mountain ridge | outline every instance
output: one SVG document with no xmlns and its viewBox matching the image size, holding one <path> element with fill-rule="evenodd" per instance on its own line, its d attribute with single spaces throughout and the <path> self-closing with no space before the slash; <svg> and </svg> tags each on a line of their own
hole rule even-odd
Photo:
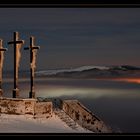
<svg viewBox="0 0 140 140">
<path fill-rule="evenodd" d="M 71 69 L 64 69 L 56 70 L 40 71 L 36 72 L 35 74 L 40 77 L 44 76 L 47 77 L 64 78 L 107 78 L 128 77 L 140 77 L 140 67 L 133 66 L 127 65 L 122 65 L 118 66 L 84 66 Z"/>
</svg>

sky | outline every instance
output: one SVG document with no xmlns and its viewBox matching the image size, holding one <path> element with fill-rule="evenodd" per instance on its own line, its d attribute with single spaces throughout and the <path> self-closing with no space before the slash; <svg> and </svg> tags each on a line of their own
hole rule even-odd
<svg viewBox="0 0 140 140">
<path fill-rule="evenodd" d="M 25 47 L 29 46 L 29 37 L 34 35 L 35 39 L 35 45 L 40 46 L 40 50 L 38 50 L 37 55 L 37 70 L 57 69 L 62 68 L 71 68 L 78 67 L 86 65 L 97 65 L 101 66 L 108 65 L 106 66 L 115 65 L 129 65 L 140 66 L 140 8 L 76 8 L 49 8 L 0 8 L 0 38 L 3 39 L 3 47 L 9 48 L 5 55 L 4 66 L 4 70 L 13 70 L 13 46 L 8 46 L 7 43 L 13 39 L 13 32 L 18 30 L 20 38 L 21 39 L 26 41 L 21 50 L 20 70 L 29 70 L 29 51 L 22 49 Z"/>
</svg>

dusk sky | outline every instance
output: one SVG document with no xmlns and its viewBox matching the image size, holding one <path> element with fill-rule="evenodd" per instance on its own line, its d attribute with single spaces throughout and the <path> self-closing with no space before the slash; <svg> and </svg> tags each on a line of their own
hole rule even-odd
<svg viewBox="0 0 140 140">
<path fill-rule="evenodd" d="M 23 49 L 25 47 L 29 46 L 29 37 L 32 35 L 36 37 L 36 45 L 40 46 L 37 56 L 37 70 L 42 70 L 58 68 L 66 68 L 77 67 L 87 65 L 131 65 L 140 66 L 140 8 L 0 8 L 0 38 L 2 38 L 4 42 L 3 46 L 8 48 L 8 50 L 5 54 L 4 70 L 9 70 L 13 69 L 13 47 L 6 44 L 13 39 L 13 32 L 18 30 L 20 38 L 26 41 L 22 48 L 22 58 L 21 56 L 20 69 L 27 70 L 29 67 L 29 51 Z"/>
</svg>

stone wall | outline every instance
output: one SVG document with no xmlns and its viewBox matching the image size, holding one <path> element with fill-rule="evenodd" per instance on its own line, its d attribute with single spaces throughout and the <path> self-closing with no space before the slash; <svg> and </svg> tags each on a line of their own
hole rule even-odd
<svg viewBox="0 0 140 140">
<path fill-rule="evenodd" d="M 0 113 L 13 114 L 25 114 L 25 109 L 24 105 L 25 105 L 24 101 L 21 99 L 14 99 L 10 98 L 6 99 L 7 98 L 1 98 L 0 101 Z"/>
<path fill-rule="evenodd" d="M 103 121 L 102 121 L 96 116 L 91 112 L 84 106 L 78 101 L 76 100 L 64 100 L 62 103 L 62 109 L 74 120 L 80 125 L 85 128 L 94 132 L 99 133 L 111 133 L 111 129 L 107 126 L 105 125 Z"/>
<path fill-rule="evenodd" d="M 4 97 L 0 98 L 0 113 L 11 114 L 19 114 L 17 115 L 29 114 L 33 115 L 35 117 L 45 117 L 47 118 L 52 117 L 52 102 L 48 101 L 49 102 L 38 102 L 37 99 L 30 99 L 14 98 L 2 98 Z"/>
<path fill-rule="evenodd" d="M 40 117 L 38 118 L 43 117 L 48 118 L 52 116 L 52 102 L 37 102 L 35 106 L 35 113 L 34 116 L 36 117 Z"/>
<path fill-rule="evenodd" d="M 36 100 L 34 99 L 23 99 L 24 104 L 23 108 L 25 105 L 25 114 L 29 114 L 34 115 L 35 114 L 35 110 L 34 109 L 36 105 Z"/>
</svg>

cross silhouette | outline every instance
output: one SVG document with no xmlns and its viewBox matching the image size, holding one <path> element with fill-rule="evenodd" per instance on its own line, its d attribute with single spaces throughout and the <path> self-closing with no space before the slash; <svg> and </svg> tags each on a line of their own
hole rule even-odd
<svg viewBox="0 0 140 140">
<path fill-rule="evenodd" d="M 14 36 L 13 41 L 8 42 L 8 44 L 13 44 L 14 50 L 14 85 L 13 94 L 13 98 L 19 97 L 18 80 L 18 71 L 20 59 L 21 56 L 20 51 L 21 47 L 24 43 L 24 40 L 19 40 L 19 36 L 18 32 L 14 32 Z"/>
<path fill-rule="evenodd" d="M 30 46 L 28 48 L 24 48 L 24 50 L 30 50 L 30 87 L 29 98 L 35 98 L 34 81 L 34 73 L 36 66 L 36 58 L 37 50 L 40 49 L 40 46 L 36 46 L 34 45 L 35 39 L 32 35 L 30 38 Z"/>
<path fill-rule="evenodd" d="M 2 38 L 1 40 L 0 38 L 0 96 L 4 95 L 3 94 L 2 85 L 2 72 L 3 66 L 4 56 L 4 52 L 7 51 L 7 48 L 3 48 L 2 44 L 3 42 Z"/>
</svg>

